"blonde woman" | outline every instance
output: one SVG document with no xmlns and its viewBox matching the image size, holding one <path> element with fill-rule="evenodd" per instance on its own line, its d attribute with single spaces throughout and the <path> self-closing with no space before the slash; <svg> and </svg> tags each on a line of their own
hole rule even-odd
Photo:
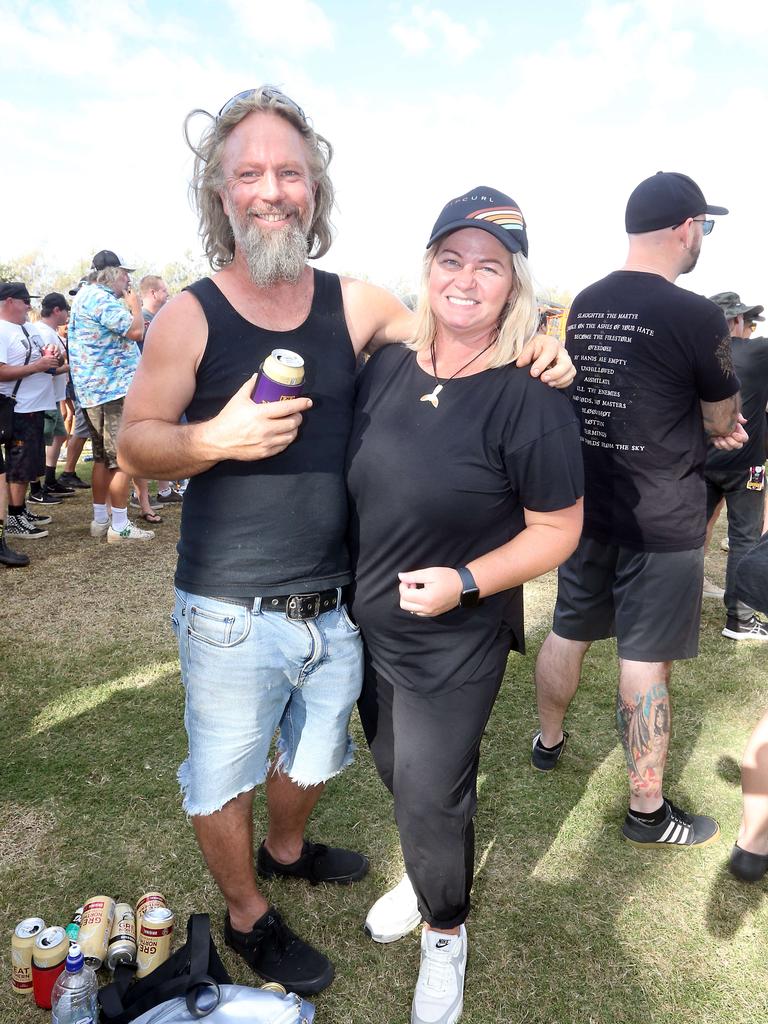
<svg viewBox="0 0 768 1024">
<path fill-rule="evenodd" d="M 420 973 L 412 1005 L 412 1024 L 450 1024 L 461 1015 L 467 946 L 465 925 L 473 874 L 476 785 L 480 741 L 502 680 L 509 651 L 523 649 L 522 584 L 557 566 L 575 549 L 581 529 L 581 441 L 567 397 L 541 385 L 513 363 L 538 326 L 537 310 L 527 259 L 528 244 L 524 218 L 515 201 L 496 190 L 482 186 L 446 204 L 429 239 L 415 337 L 408 346 L 388 346 L 372 357 L 361 376 L 348 460 L 348 483 L 352 507 L 352 545 L 357 564 L 353 614 L 362 628 L 367 650 L 365 682 L 359 705 L 363 727 L 382 780 L 393 794 L 407 877 L 373 907 L 366 928 L 377 941 L 394 941 L 424 919 Z"/>
</svg>

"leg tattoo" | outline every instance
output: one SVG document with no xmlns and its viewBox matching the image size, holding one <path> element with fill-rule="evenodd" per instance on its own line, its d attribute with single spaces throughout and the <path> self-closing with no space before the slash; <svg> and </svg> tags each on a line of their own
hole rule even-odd
<svg viewBox="0 0 768 1024">
<path fill-rule="evenodd" d="M 654 685 L 643 694 L 637 693 L 633 702 L 624 699 L 620 692 L 617 701 L 617 722 L 620 736 L 624 748 L 632 791 L 643 797 L 661 797 L 662 780 L 668 745 L 670 726 L 670 706 L 667 686 L 663 683 Z"/>
</svg>

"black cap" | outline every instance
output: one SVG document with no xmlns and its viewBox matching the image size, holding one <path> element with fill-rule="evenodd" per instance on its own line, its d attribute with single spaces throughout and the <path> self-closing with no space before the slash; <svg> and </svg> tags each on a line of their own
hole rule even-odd
<svg viewBox="0 0 768 1024">
<path fill-rule="evenodd" d="M 23 300 L 27 302 L 34 298 L 40 298 L 36 295 L 30 295 L 25 284 L 21 282 L 0 282 L 0 301 L 13 298 Z"/>
<path fill-rule="evenodd" d="M 429 248 L 444 236 L 462 228 L 477 228 L 485 230 L 492 234 L 512 253 L 522 252 L 524 256 L 528 257 L 528 242 L 525 223 L 521 210 L 515 201 L 508 196 L 492 188 L 482 186 L 471 190 L 463 195 L 449 201 L 441 212 L 432 230 L 427 246 Z"/>
<path fill-rule="evenodd" d="M 41 306 L 41 310 L 44 315 L 48 315 L 54 308 L 59 307 L 60 309 L 69 311 L 70 307 L 66 299 L 62 293 L 53 292 L 48 294 L 42 299 Z"/>
<path fill-rule="evenodd" d="M 114 267 L 122 269 L 130 273 L 136 269 L 124 266 L 115 252 L 108 250 L 101 250 L 94 255 L 92 263 L 93 269 L 100 271 L 108 267 Z"/>
<path fill-rule="evenodd" d="M 726 215 L 729 211 L 723 207 L 708 205 L 700 187 L 689 177 L 681 173 L 660 171 L 639 184 L 630 195 L 626 208 L 625 219 L 626 231 L 631 234 L 639 234 L 676 226 L 688 219 L 704 213 L 714 215 Z"/>
<path fill-rule="evenodd" d="M 83 276 L 74 287 L 68 290 L 68 294 L 71 296 L 76 296 L 81 288 L 88 283 L 88 276 Z"/>
</svg>

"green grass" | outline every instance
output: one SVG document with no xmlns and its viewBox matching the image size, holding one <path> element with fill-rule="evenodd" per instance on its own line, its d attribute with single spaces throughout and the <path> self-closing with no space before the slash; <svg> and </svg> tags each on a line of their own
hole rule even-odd
<svg viewBox="0 0 768 1024">
<path fill-rule="evenodd" d="M 550 777 L 529 769 L 529 746 L 535 723 L 532 663 L 549 624 L 554 597 L 552 576 L 527 587 L 529 655 L 513 658 L 483 746 L 477 831 L 477 875 L 469 924 L 470 962 L 463 1020 L 470 1024 L 757 1024 L 766 1020 L 768 907 L 764 883 L 752 888 L 733 881 L 723 868 L 741 815 L 737 765 L 747 736 L 765 705 L 768 650 L 721 640 L 722 610 L 717 602 L 705 601 L 701 656 L 674 668 L 674 717 L 667 790 L 682 805 L 716 814 L 723 830 L 722 841 L 702 851 L 649 853 L 630 848 L 618 837 L 626 798 L 626 773 L 614 729 L 615 649 L 608 641 L 593 647 L 568 721 L 572 737 L 563 763 Z M 34 561 L 28 569 L 3 573 L 0 635 L 0 924 L 6 936 L 1 953 L 0 1024 L 43 1021 L 44 1013 L 10 991 L 10 935 L 18 919 L 33 914 L 62 925 L 85 898 L 102 891 L 134 902 L 148 887 L 163 890 L 182 925 L 190 911 L 210 912 L 220 950 L 236 982 L 249 983 L 254 977 L 222 944 L 222 902 L 205 869 L 179 801 L 175 772 L 186 751 L 178 663 L 168 619 L 179 512 L 170 508 L 151 545 L 109 546 L 88 537 L 89 493 L 85 491 L 55 509 L 49 539 L 25 544 Z M 389 797 L 379 783 L 356 722 L 352 725 L 361 750 L 353 768 L 331 783 L 311 822 L 311 836 L 364 850 L 371 858 L 371 873 L 361 884 L 337 890 L 276 881 L 263 887 L 295 928 L 329 954 L 338 968 L 335 984 L 317 999 L 318 1023 L 407 1022 L 418 959 L 418 932 L 386 948 L 367 941 L 360 927 L 369 904 L 401 876 L 401 864 Z M 717 548 L 708 558 L 707 574 L 722 583 L 725 559 Z M 264 831 L 264 803 L 257 798 L 256 835 Z"/>
</svg>

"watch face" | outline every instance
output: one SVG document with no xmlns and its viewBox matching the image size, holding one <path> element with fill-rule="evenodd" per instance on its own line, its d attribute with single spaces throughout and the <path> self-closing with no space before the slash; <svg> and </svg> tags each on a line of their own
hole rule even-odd
<svg viewBox="0 0 768 1024">
<path fill-rule="evenodd" d="M 476 607 L 479 603 L 480 597 L 479 589 L 475 587 L 475 588 L 464 590 L 461 595 L 460 604 L 461 607 L 470 608 Z"/>
</svg>

